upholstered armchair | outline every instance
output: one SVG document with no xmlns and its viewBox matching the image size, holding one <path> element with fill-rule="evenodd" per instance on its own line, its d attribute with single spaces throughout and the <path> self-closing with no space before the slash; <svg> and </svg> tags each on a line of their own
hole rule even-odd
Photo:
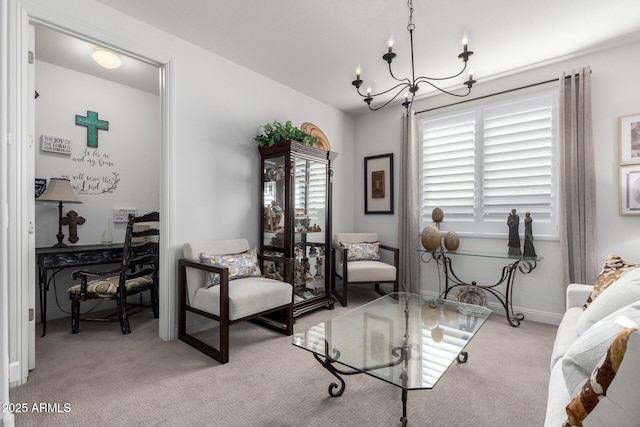
<svg viewBox="0 0 640 427">
<path fill-rule="evenodd" d="M 336 233 L 333 247 L 332 266 L 333 273 L 331 283 L 332 292 L 334 296 L 343 306 L 347 306 L 348 300 L 348 287 L 354 285 L 374 284 L 377 292 L 384 295 L 379 285 L 383 283 L 393 283 L 393 292 L 398 292 L 398 279 L 399 249 L 394 247 L 380 244 L 377 233 Z M 393 264 L 382 261 L 381 250 L 389 251 L 393 259 Z M 342 292 L 338 291 L 336 284 L 336 276 L 342 280 Z"/>
<path fill-rule="evenodd" d="M 229 361 L 229 326 L 244 320 L 250 320 L 287 335 L 293 335 L 293 259 L 282 257 L 270 257 L 257 254 L 255 249 L 251 249 L 246 238 L 232 240 L 215 240 L 190 242 L 183 245 L 184 259 L 179 260 L 179 339 L 213 358 L 223 364 Z M 217 349 L 187 332 L 187 312 L 218 321 L 219 344 Z M 263 277 L 264 261 L 269 261 L 279 264 L 284 263 L 284 282 Z"/>
</svg>

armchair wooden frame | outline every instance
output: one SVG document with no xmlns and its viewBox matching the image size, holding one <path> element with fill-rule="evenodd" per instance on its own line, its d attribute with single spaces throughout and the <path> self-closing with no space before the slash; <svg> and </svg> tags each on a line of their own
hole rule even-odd
<svg viewBox="0 0 640 427">
<path fill-rule="evenodd" d="M 249 320 L 268 328 L 287 335 L 293 335 L 293 298 L 289 304 L 277 307 L 235 320 L 229 320 L 229 269 L 199 262 L 195 260 L 179 259 L 179 339 L 224 365 L 229 361 L 229 332 L 230 326 L 245 320 Z M 220 303 L 220 316 L 190 306 L 187 302 L 188 295 L 187 284 L 187 267 L 220 274 Z M 190 312 L 219 322 L 219 350 L 196 338 L 186 331 L 186 312 Z M 285 274 L 287 283 L 292 283 L 293 267 L 293 259 L 289 258 L 265 256 L 258 253 L 258 257 L 262 264 L 266 261 L 271 261 L 279 263 L 285 263 Z M 264 316 L 278 312 L 284 312 L 284 323 L 280 323 L 278 319 L 274 319 Z"/>
<path fill-rule="evenodd" d="M 366 285 L 375 284 L 375 291 L 382 295 L 387 295 L 380 289 L 380 284 L 385 283 L 393 283 L 393 292 L 399 292 L 399 249 L 391 246 L 380 244 L 379 246 L 381 250 L 389 251 L 393 253 L 393 265 L 396 269 L 395 279 L 392 281 L 375 281 L 357 282 L 349 281 L 348 276 L 348 268 L 347 253 L 348 249 L 343 247 L 336 247 L 332 249 L 332 254 L 331 258 L 332 268 L 331 287 L 333 296 L 340 302 L 342 306 L 347 306 L 348 300 L 348 287 L 351 285 Z M 336 258 L 337 252 L 341 255 L 342 265 L 342 274 L 343 290 L 341 295 L 336 288 L 337 265 Z M 361 261 L 349 261 L 352 263 Z"/>
</svg>

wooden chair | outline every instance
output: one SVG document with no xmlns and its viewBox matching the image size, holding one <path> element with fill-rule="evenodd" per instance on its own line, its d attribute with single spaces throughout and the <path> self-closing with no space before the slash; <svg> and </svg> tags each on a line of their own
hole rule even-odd
<svg viewBox="0 0 640 427">
<path fill-rule="evenodd" d="M 69 296 L 72 302 L 72 334 L 79 333 L 79 320 L 102 321 L 119 321 L 123 335 L 131 333 L 128 317 L 146 308 L 152 308 L 154 317 L 158 319 L 158 282 L 159 252 L 158 247 L 159 230 L 150 226 L 134 232 L 134 225 L 144 223 L 157 223 L 159 219 L 159 212 L 153 212 L 142 216 L 129 215 L 125 237 L 121 264 L 119 268 L 104 272 L 88 270 L 81 270 L 72 272 L 72 278 L 81 280 L 80 284 L 74 285 L 68 289 Z M 80 301 L 92 300 L 116 300 L 117 313 L 101 319 L 80 319 Z M 150 304 L 128 302 L 127 297 L 149 290 L 151 300 Z M 133 312 L 128 310 L 134 307 L 139 309 Z"/>
<path fill-rule="evenodd" d="M 393 283 L 393 292 L 398 292 L 398 279 L 399 249 L 394 247 L 380 244 L 377 233 L 336 233 L 331 261 L 333 274 L 331 282 L 332 294 L 343 306 L 347 306 L 348 300 L 348 287 L 352 285 L 375 284 L 375 290 L 382 295 L 386 294 L 380 288 L 381 283 Z M 381 260 L 380 250 L 385 250 L 391 252 L 393 256 L 393 266 Z M 336 277 L 341 277 L 343 285 L 341 294 L 336 288 Z M 377 256 L 373 254 L 377 249 Z"/>
<path fill-rule="evenodd" d="M 183 246 L 184 258 L 179 260 L 179 339 L 223 364 L 229 361 L 229 326 L 245 320 L 250 320 L 286 335 L 293 335 L 293 258 L 263 256 L 250 251 L 249 242 L 245 239 L 188 242 Z M 219 322 L 217 329 L 219 337 L 218 348 L 199 339 L 187 332 L 187 311 Z M 264 271 L 264 261 L 271 261 L 285 264 L 284 275 L 285 282 L 262 277 L 260 271 Z M 251 267 L 247 270 L 247 262 L 262 265 L 257 269 Z"/>
</svg>

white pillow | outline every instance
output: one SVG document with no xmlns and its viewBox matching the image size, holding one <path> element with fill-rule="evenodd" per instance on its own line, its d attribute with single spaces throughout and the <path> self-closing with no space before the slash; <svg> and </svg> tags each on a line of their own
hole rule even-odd
<svg viewBox="0 0 640 427">
<path fill-rule="evenodd" d="M 640 334 L 637 330 L 629 335 L 623 355 L 618 354 L 615 358 L 622 356 L 616 371 L 615 366 L 610 366 L 614 371 L 613 375 L 609 372 L 593 372 L 589 381 L 598 383 L 595 389 L 592 385 L 590 393 L 586 386 L 581 391 L 581 396 L 576 395 L 567 408 L 568 415 L 570 405 L 574 410 L 582 405 L 573 405 L 576 399 L 580 400 L 584 408 L 588 413 L 582 421 L 582 425 L 586 427 L 593 426 L 621 427 L 638 426 L 640 418 L 640 406 L 638 402 L 638 395 L 640 391 L 640 370 L 638 366 L 640 362 Z M 612 365 L 616 365 L 612 357 L 610 361 Z M 598 365 L 601 370 L 605 357 L 603 363 Z M 567 421 L 564 425 L 572 424 Z M 595 402 L 595 407 L 590 408 Z"/>
<path fill-rule="evenodd" d="M 603 292 L 585 309 L 583 313 L 578 319 L 576 323 L 576 332 L 581 335 L 594 324 L 615 311 L 636 301 L 640 301 L 640 268 L 637 268 L 625 274 Z"/>
<path fill-rule="evenodd" d="M 562 371 L 567 389 L 571 396 L 576 394 L 604 355 L 614 339 L 625 328 L 640 325 L 640 300 L 616 311 L 595 324 L 581 335 L 570 347 L 562 358 Z"/>
</svg>

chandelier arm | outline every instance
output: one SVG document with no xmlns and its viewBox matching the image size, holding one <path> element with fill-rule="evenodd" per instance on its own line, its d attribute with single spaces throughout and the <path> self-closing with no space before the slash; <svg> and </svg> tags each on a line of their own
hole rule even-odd
<svg viewBox="0 0 640 427">
<path fill-rule="evenodd" d="M 378 107 L 374 108 L 371 107 L 371 104 L 368 104 L 368 106 L 371 111 L 375 111 L 381 109 L 385 107 L 395 100 L 403 91 L 402 88 L 401 90 L 397 92 L 394 96 L 382 105 Z M 386 93 L 392 90 L 394 88 L 392 88 L 382 93 Z M 397 85 L 396 87 L 400 86 L 401 85 Z"/>
<path fill-rule="evenodd" d="M 464 62 L 464 66 L 463 67 L 457 74 L 447 77 L 442 77 L 438 78 L 434 77 L 421 76 L 416 79 L 416 83 L 432 81 L 440 81 L 452 79 L 458 77 L 464 73 L 464 72 L 467 68 L 467 62 Z"/>
<path fill-rule="evenodd" d="M 401 93 L 404 88 L 408 88 L 410 84 L 406 83 L 400 83 L 384 91 L 378 93 L 364 94 L 361 93 L 359 89 L 358 90 L 358 94 L 364 98 L 369 97 L 375 97 L 377 96 L 386 94 L 398 88 L 398 87 L 402 87 L 402 88 L 398 93 Z M 397 94 L 395 95 L 397 98 Z"/>
<path fill-rule="evenodd" d="M 409 86 L 411 86 L 411 81 L 409 78 L 405 78 L 401 79 L 396 77 L 392 71 L 391 64 L 391 63 L 388 64 L 389 68 L 389 72 L 392 78 L 397 81 L 402 82 L 407 82 L 405 83 Z"/>
<path fill-rule="evenodd" d="M 425 80 L 423 82 L 431 86 L 437 90 L 441 92 L 452 96 L 459 97 L 465 97 L 469 95 L 471 91 L 471 87 L 468 87 L 468 89 L 466 93 L 462 94 L 457 94 L 443 89 L 434 84 L 429 81 Z"/>
</svg>

